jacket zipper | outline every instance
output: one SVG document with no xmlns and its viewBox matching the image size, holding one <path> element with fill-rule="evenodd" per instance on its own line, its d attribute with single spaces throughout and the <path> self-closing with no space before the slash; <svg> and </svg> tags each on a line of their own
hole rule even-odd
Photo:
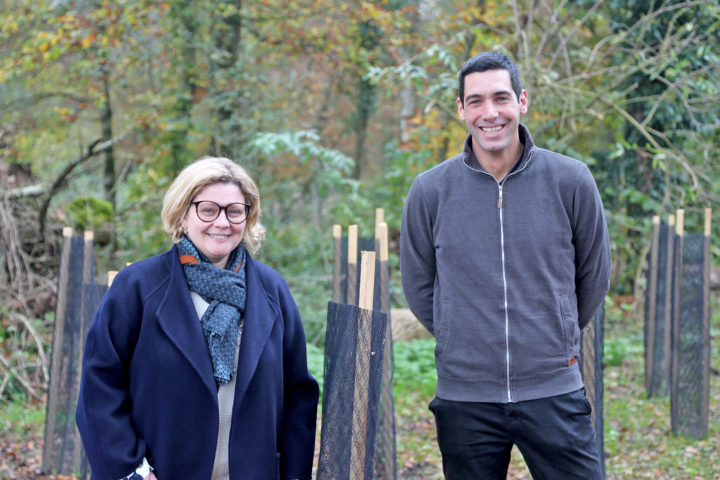
<svg viewBox="0 0 720 480">
<path fill-rule="evenodd" d="M 503 204 L 503 187 L 505 182 L 512 176 L 525 169 L 534 152 L 532 149 L 528 156 L 528 160 L 522 168 L 507 175 L 502 183 L 498 182 L 498 205 L 500 225 L 501 259 L 503 285 L 504 315 L 505 326 L 506 362 L 506 375 L 507 403 L 513 402 L 511 391 L 510 370 L 510 356 L 509 333 L 508 290 L 506 271 L 505 249 L 504 240 L 504 227 Z"/>
<path fill-rule="evenodd" d="M 502 210 L 503 196 L 503 185 L 498 182 L 498 190 L 499 192 L 498 203 L 500 226 L 501 260 L 503 285 L 505 332 L 506 356 L 506 377 L 507 399 L 508 404 L 512 402 L 510 379 L 510 359 L 509 336 L 508 291 L 507 283 L 505 261 L 504 234 L 503 209 Z"/>
<path fill-rule="evenodd" d="M 534 155 L 534 149 L 531 149 L 524 165 L 519 169 L 510 173 L 503 179 L 503 183 L 498 182 L 496 178 L 486 171 L 476 169 L 467 165 L 471 169 L 482 173 L 488 175 L 496 181 L 499 193 L 497 207 L 499 211 L 501 254 L 501 263 L 503 284 L 505 332 L 506 354 L 506 378 L 507 402 L 512 403 L 512 399 L 510 379 L 510 358 L 509 335 L 508 289 L 507 283 L 505 261 L 504 231 L 503 210 L 503 185 L 508 179 L 524 170 Z"/>
</svg>

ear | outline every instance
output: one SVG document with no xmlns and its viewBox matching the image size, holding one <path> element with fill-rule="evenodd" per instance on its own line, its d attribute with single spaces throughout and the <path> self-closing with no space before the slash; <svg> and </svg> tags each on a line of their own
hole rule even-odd
<svg viewBox="0 0 720 480">
<path fill-rule="evenodd" d="M 458 96 L 456 100 L 457 104 L 457 108 L 459 119 L 463 121 L 465 120 L 465 117 L 463 103 L 459 97 Z"/>
<path fill-rule="evenodd" d="M 529 106 L 527 91 L 523 89 L 518 100 L 519 100 L 520 106 L 520 113 L 522 114 L 526 114 L 528 110 L 528 104 Z"/>
</svg>

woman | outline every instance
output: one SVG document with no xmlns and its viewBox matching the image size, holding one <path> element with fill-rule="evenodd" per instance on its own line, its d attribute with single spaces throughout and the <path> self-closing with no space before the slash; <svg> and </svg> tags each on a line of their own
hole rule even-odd
<svg viewBox="0 0 720 480">
<path fill-rule="evenodd" d="M 161 213 L 164 229 L 176 243 L 169 251 L 131 265 L 119 272 L 101 303 L 87 335 L 76 418 L 94 480 L 141 479 L 178 480 L 239 479 L 310 479 L 313 461 L 318 385 L 308 371 L 303 325 L 288 286 L 277 272 L 251 258 L 264 237 L 264 227 L 259 223 L 260 201 L 256 184 L 240 166 L 225 158 L 204 158 L 184 168 L 167 191 Z"/>
</svg>

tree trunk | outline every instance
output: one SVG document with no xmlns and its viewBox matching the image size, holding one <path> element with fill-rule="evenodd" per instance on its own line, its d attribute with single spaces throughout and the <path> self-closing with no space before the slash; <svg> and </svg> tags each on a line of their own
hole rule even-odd
<svg viewBox="0 0 720 480">
<path fill-rule="evenodd" d="M 111 203 L 113 215 L 114 214 L 116 205 L 115 192 L 115 167 L 114 148 L 112 145 L 104 151 L 104 179 L 103 183 L 105 200 Z M 110 89 L 109 74 L 107 70 L 107 65 L 103 65 L 102 70 L 102 74 L 105 98 L 104 101 L 104 108 L 101 116 L 102 132 L 103 139 L 108 140 L 113 139 L 112 118 L 112 110 Z"/>
<path fill-rule="evenodd" d="M 217 21 L 213 31 L 215 53 L 212 64 L 211 85 L 218 86 L 215 90 L 216 99 L 225 93 L 222 89 L 230 85 L 238 96 L 242 90 L 241 85 L 234 84 L 233 79 L 241 78 L 238 56 L 242 39 L 242 0 L 231 0 L 223 3 L 226 8 L 221 8 L 224 12 Z M 222 104 L 218 104 L 216 108 L 216 116 L 218 127 L 212 140 L 213 148 L 216 155 L 231 157 L 238 153 L 242 140 L 242 125 L 239 120 L 232 121 L 233 114 L 240 108 L 238 97 L 230 96 Z"/>
<path fill-rule="evenodd" d="M 188 1 L 173 3 L 171 8 L 178 21 L 178 32 L 180 59 L 181 90 L 177 96 L 174 108 L 174 127 L 170 135 L 170 175 L 174 177 L 186 164 L 188 159 L 187 138 L 191 128 L 191 113 L 194 99 L 197 95 L 198 86 L 195 38 L 198 21 L 195 14 L 195 7 L 193 3 Z"/>
<path fill-rule="evenodd" d="M 115 181 L 115 166 L 114 147 L 112 143 L 104 153 L 104 174 L 103 178 L 104 192 L 105 199 L 111 204 L 111 218 L 110 239 L 111 251 L 115 251 L 117 247 L 115 237 L 114 219 L 116 208 Z M 102 75 L 105 99 L 103 112 L 101 116 L 102 134 L 104 139 L 109 140 L 113 139 L 112 118 L 112 110 L 110 89 L 109 72 L 107 64 L 102 64 Z"/>
</svg>

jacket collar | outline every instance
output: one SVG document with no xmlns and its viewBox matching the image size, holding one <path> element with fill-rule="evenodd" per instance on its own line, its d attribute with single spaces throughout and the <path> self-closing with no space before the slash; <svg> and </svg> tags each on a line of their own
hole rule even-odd
<svg viewBox="0 0 720 480">
<path fill-rule="evenodd" d="M 179 257 L 177 246 L 173 246 L 169 252 L 170 273 L 165 294 L 156 311 L 158 322 L 163 330 L 180 351 L 213 394 L 217 392 L 213 374 L 211 361 L 204 338 L 200 322 L 196 314 Z M 248 294 L 244 316 L 245 320 L 243 330 L 236 375 L 236 397 L 241 398 L 244 394 L 256 368 L 260 357 L 278 316 L 277 309 L 270 301 L 260 279 L 249 253 L 246 257 L 247 290 Z"/>
<path fill-rule="evenodd" d="M 271 301 L 262 283 L 257 269 L 248 252 L 246 259 L 247 300 L 244 315 L 245 320 L 243 328 L 242 338 L 239 351 L 235 393 L 236 405 L 238 405 L 245 394 L 256 369 L 260 358 L 270 337 L 272 331 L 281 316 L 276 303 Z"/>
<path fill-rule="evenodd" d="M 530 162 L 533 156 L 535 148 L 536 148 L 528 129 L 524 124 L 520 123 L 518 127 L 519 131 L 520 139 L 524 146 L 522 155 L 517 164 L 511 170 L 510 174 L 525 169 Z M 462 157 L 466 166 L 474 170 L 483 172 L 489 174 L 480 164 L 475 155 L 472 149 L 472 136 L 468 135 L 465 141 Z"/>
</svg>

